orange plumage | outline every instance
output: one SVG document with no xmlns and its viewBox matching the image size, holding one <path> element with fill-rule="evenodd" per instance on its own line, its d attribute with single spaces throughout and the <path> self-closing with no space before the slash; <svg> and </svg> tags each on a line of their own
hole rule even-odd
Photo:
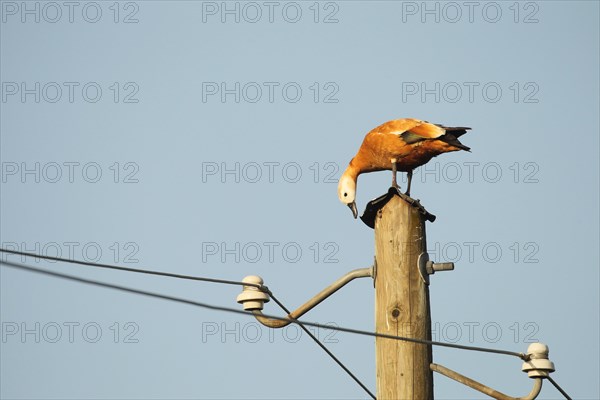
<svg viewBox="0 0 600 400">
<path fill-rule="evenodd" d="M 356 207 L 354 202 L 357 178 L 361 173 L 365 173 L 384 170 L 392 170 L 393 174 L 392 185 L 398 187 L 396 181 L 396 171 L 408 172 L 408 183 L 406 195 L 409 195 L 413 169 L 426 163 L 436 156 L 443 153 L 461 150 L 470 150 L 457 139 L 471 128 L 463 127 L 447 127 L 415 119 L 400 119 L 386 122 L 370 131 L 365 137 L 361 146 L 340 179 L 338 187 L 338 195 L 341 201 L 352 209 L 355 217 L 357 216 Z"/>
</svg>

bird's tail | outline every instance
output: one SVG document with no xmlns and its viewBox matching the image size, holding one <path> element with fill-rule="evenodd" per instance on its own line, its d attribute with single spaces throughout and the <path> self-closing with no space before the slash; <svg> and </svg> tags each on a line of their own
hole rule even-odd
<svg viewBox="0 0 600 400">
<path fill-rule="evenodd" d="M 451 127 L 439 126 L 445 129 L 446 133 L 440 137 L 438 139 L 450 145 L 455 147 L 466 151 L 470 151 L 469 147 L 462 144 L 458 139 L 461 136 L 468 132 L 466 131 L 472 129 L 468 127 Z"/>
</svg>

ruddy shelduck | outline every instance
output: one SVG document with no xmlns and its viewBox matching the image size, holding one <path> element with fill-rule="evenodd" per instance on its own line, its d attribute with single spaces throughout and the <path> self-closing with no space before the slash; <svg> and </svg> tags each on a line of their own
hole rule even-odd
<svg viewBox="0 0 600 400">
<path fill-rule="evenodd" d="M 357 180 L 359 174 L 384 170 L 392 170 L 392 186 L 398 188 L 396 177 L 396 171 L 407 172 L 408 179 L 406 195 L 410 196 L 410 191 L 413 169 L 423 165 L 439 154 L 462 150 L 470 151 L 469 147 L 463 145 L 458 138 L 471 128 L 465 127 L 448 127 L 416 119 L 407 118 L 389 121 L 371 130 L 365 137 L 356 155 L 350 162 L 347 168 L 340 178 L 338 186 L 338 196 L 341 202 L 349 206 L 355 218 L 358 214 L 355 199 Z"/>
</svg>

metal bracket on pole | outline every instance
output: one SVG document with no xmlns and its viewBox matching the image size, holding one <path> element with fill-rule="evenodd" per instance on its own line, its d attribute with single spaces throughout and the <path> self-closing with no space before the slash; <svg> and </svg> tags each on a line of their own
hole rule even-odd
<svg viewBox="0 0 600 400">
<path fill-rule="evenodd" d="M 357 278 L 370 277 L 374 277 L 374 267 L 372 266 L 367 268 L 357 269 L 349 272 L 324 289 L 297 309 L 287 316 L 288 320 L 268 318 L 262 314 L 263 305 L 270 300 L 269 295 L 254 285 L 262 285 L 263 279 L 257 276 L 249 276 L 244 278 L 243 282 L 252 283 L 254 286 L 244 286 L 243 291 L 237 298 L 237 302 L 242 304 L 245 310 L 252 311 L 258 321 L 264 325 L 273 328 L 281 328 L 288 325 L 303 315 L 351 281 Z"/>
<path fill-rule="evenodd" d="M 542 379 L 540 378 L 535 379 L 534 386 L 530 393 L 526 396 L 517 398 L 506 395 L 478 382 L 456 372 L 440 365 L 432 363 L 431 366 L 432 371 L 437 372 L 487 395 L 498 400 L 534 400 L 540 393 L 542 386 Z"/>
<path fill-rule="evenodd" d="M 418 266 L 421 277 L 424 282 L 429 286 L 429 276 L 436 272 L 443 271 L 447 271 L 454 270 L 454 262 L 437 263 L 430 260 L 428 253 L 424 252 L 419 255 L 418 262 Z"/>
<path fill-rule="evenodd" d="M 378 258 L 374 257 L 374 263 L 372 267 L 372 273 L 373 283 L 373 287 L 375 287 L 375 285 L 377 274 L 377 259 Z"/>
<path fill-rule="evenodd" d="M 527 361 L 523 362 L 522 371 L 527 372 L 529 377 L 534 379 L 534 385 L 530 393 L 526 396 L 517 398 L 506 395 L 463 375 L 441 365 L 433 363 L 430 365 L 431 371 L 437 372 L 487 395 L 498 400 L 534 400 L 539 394 L 542 387 L 542 382 L 544 378 L 548 377 L 550 373 L 555 371 L 554 363 L 548 359 L 549 349 L 545 344 L 539 343 L 533 343 L 528 347 L 527 354 Z"/>
</svg>

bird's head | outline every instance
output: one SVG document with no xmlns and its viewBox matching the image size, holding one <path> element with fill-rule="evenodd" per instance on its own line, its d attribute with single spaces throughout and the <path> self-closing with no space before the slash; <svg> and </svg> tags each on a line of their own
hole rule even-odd
<svg viewBox="0 0 600 400">
<path fill-rule="evenodd" d="M 339 181 L 338 188 L 338 196 L 340 201 L 348 206 L 352 211 L 354 218 L 356 219 L 358 215 L 357 207 L 355 202 L 356 186 L 356 180 L 346 174 L 343 174 Z"/>
</svg>

